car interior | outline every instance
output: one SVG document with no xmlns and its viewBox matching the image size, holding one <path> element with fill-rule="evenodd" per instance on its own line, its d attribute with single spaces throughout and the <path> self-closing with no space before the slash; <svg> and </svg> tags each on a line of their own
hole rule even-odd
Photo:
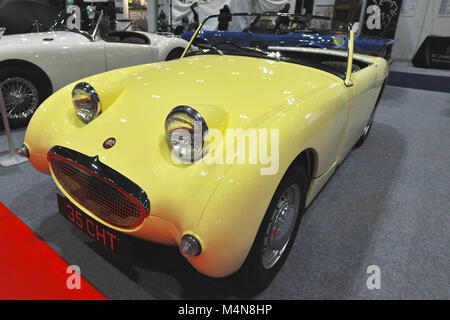
<svg viewBox="0 0 450 320">
<path fill-rule="evenodd" d="M 325 53 L 321 54 L 316 51 L 313 52 L 303 51 L 280 50 L 280 53 L 285 57 L 289 57 L 295 59 L 302 60 L 313 61 L 333 70 L 335 74 L 341 77 L 341 78 L 345 78 L 346 71 L 347 67 L 347 55 L 338 56 L 340 55 L 332 55 Z M 353 57 L 352 72 L 356 72 L 366 67 L 370 64 L 368 61 L 363 60 Z"/>
<path fill-rule="evenodd" d="M 136 44 L 149 45 L 150 43 L 150 39 L 142 33 L 129 31 L 116 31 L 118 32 L 113 32 L 104 37 L 103 40 L 107 42 L 123 43 Z"/>
</svg>

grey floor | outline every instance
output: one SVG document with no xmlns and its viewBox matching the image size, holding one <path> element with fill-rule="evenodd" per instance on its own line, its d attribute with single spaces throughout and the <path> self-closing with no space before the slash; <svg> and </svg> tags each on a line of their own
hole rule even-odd
<svg viewBox="0 0 450 320">
<path fill-rule="evenodd" d="M 267 299 L 450 299 L 450 94 L 392 87 L 388 87 L 377 114 L 373 131 L 363 147 L 351 153 L 305 214 L 296 242 L 285 265 L 271 286 L 255 298 Z M 35 172 L 28 163 L 6 169 L 0 166 L 0 200 L 65 258 L 69 263 L 79 265 L 83 274 L 109 298 L 122 299 L 236 298 L 240 296 L 231 279 L 211 279 L 200 275 L 180 256 L 175 248 L 137 242 L 134 255 L 127 261 L 111 257 L 100 250 L 83 234 L 57 214 L 56 197 L 57 190 L 50 177 Z M 369 290 L 366 285 L 367 267 L 375 264 L 381 269 L 381 290 Z M 17 146 L 23 138 L 24 130 L 16 130 L 13 135 Z M 0 131 L 0 151 L 7 148 L 4 133 Z"/>
</svg>

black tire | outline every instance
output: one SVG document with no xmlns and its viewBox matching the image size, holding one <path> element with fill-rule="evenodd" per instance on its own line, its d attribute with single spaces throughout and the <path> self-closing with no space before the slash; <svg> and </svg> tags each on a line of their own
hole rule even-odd
<svg viewBox="0 0 450 320">
<path fill-rule="evenodd" d="M 179 59 L 182 55 L 184 51 L 184 49 L 182 48 L 175 48 L 169 53 L 166 59 L 166 61 L 174 60 Z"/>
<path fill-rule="evenodd" d="M 34 112 L 39 106 L 51 93 L 46 82 L 39 75 L 32 71 L 21 67 L 14 66 L 4 67 L 5 68 L 0 69 L 0 84 L 3 84 L 1 89 L 5 90 L 5 83 L 10 80 L 15 78 L 19 79 L 23 79 L 27 81 L 35 88 L 37 93 L 36 98 L 35 105 L 33 106 L 29 103 L 29 109 L 24 115 L 20 116 L 16 114 L 8 117 L 9 124 L 11 128 L 18 128 L 27 125 L 31 118 Z M 8 92 L 3 91 L 4 101 L 7 102 L 7 98 Z"/>
<path fill-rule="evenodd" d="M 240 291 L 243 296 L 252 296 L 267 288 L 273 280 L 285 262 L 292 247 L 296 237 L 305 208 L 305 201 L 309 183 L 304 167 L 292 167 L 285 175 L 277 188 L 263 219 L 249 254 L 246 259 L 242 267 L 236 275 Z M 281 255 L 272 267 L 268 269 L 264 267 L 263 256 L 263 251 L 267 232 L 271 222 L 272 217 L 278 203 L 285 191 L 293 185 L 297 185 L 300 191 L 299 204 L 298 210 L 292 231 L 286 246 Z"/>
<path fill-rule="evenodd" d="M 372 112 L 367 124 L 362 135 L 361 136 L 352 149 L 356 149 L 362 146 L 366 140 L 369 135 L 370 132 L 373 125 L 373 122 L 377 108 L 382 98 L 386 85 L 386 81 L 383 85 Z"/>
</svg>

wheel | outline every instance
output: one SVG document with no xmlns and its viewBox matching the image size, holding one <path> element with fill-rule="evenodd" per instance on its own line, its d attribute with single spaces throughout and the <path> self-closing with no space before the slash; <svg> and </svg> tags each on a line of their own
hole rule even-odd
<svg viewBox="0 0 450 320">
<path fill-rule="evenodd" d="M 249 254 L 245 262 L 238 275 L 240 285 L 244 293 L 252 295 L 264 290 L 272 281 L 283 265 L 291 249 L 297 234 L 301 219 L 304 211 L 306 194 L 308 186 L 308 179 L 306 175 L 306 170 L 302 167 L 296 167 L 289 170 L 285 175 L 277 188 L 263 219 Z"/>
<path fill-rule="evenodd" d="M 359 139 L 354 146 L 353 149 L 356 149 L 362 146 L 366 140 L 369 134 L 372 127 L 375 115 L 377 108 L 385 90 L 386 82 L 383 85 L 376 103 L 369 119 L 363 131 L 363 133 Z"/>
<path fill-rule="evenodd" d="M 363 133 L 359 139 L 354 146 L 353 149 L 356 149 L 362 146 L 366 140 L 369 134 L 372 127 L 376 109 L 376 107 L 375 107 L 364 129 Z"/>
<path fill-rule="evenodd" d="M 178 59 L 181 57 L 184 51 L 184 49 L 182 48 L 175 48 L 169 53 L 166 59 L 166 61 L 168 61 Z"/>
<path fill-rule="evenodd" d="M 27 124 L 38 107 L 49 94 L 44 82 L 32 72 L 23 68 L 17 67 L 6 67 L 0 71 L 0 86 L 3 94 L 6 112 L 8 116 L 9 124 L 11 128 L 15 128 L 23 126 Z"/>
</svg>

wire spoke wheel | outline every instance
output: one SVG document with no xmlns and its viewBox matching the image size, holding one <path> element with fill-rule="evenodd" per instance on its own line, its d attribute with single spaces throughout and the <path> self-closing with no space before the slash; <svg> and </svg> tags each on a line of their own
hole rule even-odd
<svg viewBox="0 0 450 320">
<path fill-rule="evenodd" d="M 267 228 L 261 253 L 263 267 L 267 270 L 272 268 L 279 260 L 283 254 L 291 238 L 299 211 L 301 199 L 301 193 L 299 185 L 293 184 L 282 193 L 272 214 Z"/>
<path fill-rule="evenodd" d="M 12 77 L 6 79 L 2 82 L 0 84 L 3 94 L 6 112 L 10 120 L 24 120 L 30 118 L 39 105 L 39 92 L 35 85 L 27 79 L 20 77 Z"/>
</svg>

